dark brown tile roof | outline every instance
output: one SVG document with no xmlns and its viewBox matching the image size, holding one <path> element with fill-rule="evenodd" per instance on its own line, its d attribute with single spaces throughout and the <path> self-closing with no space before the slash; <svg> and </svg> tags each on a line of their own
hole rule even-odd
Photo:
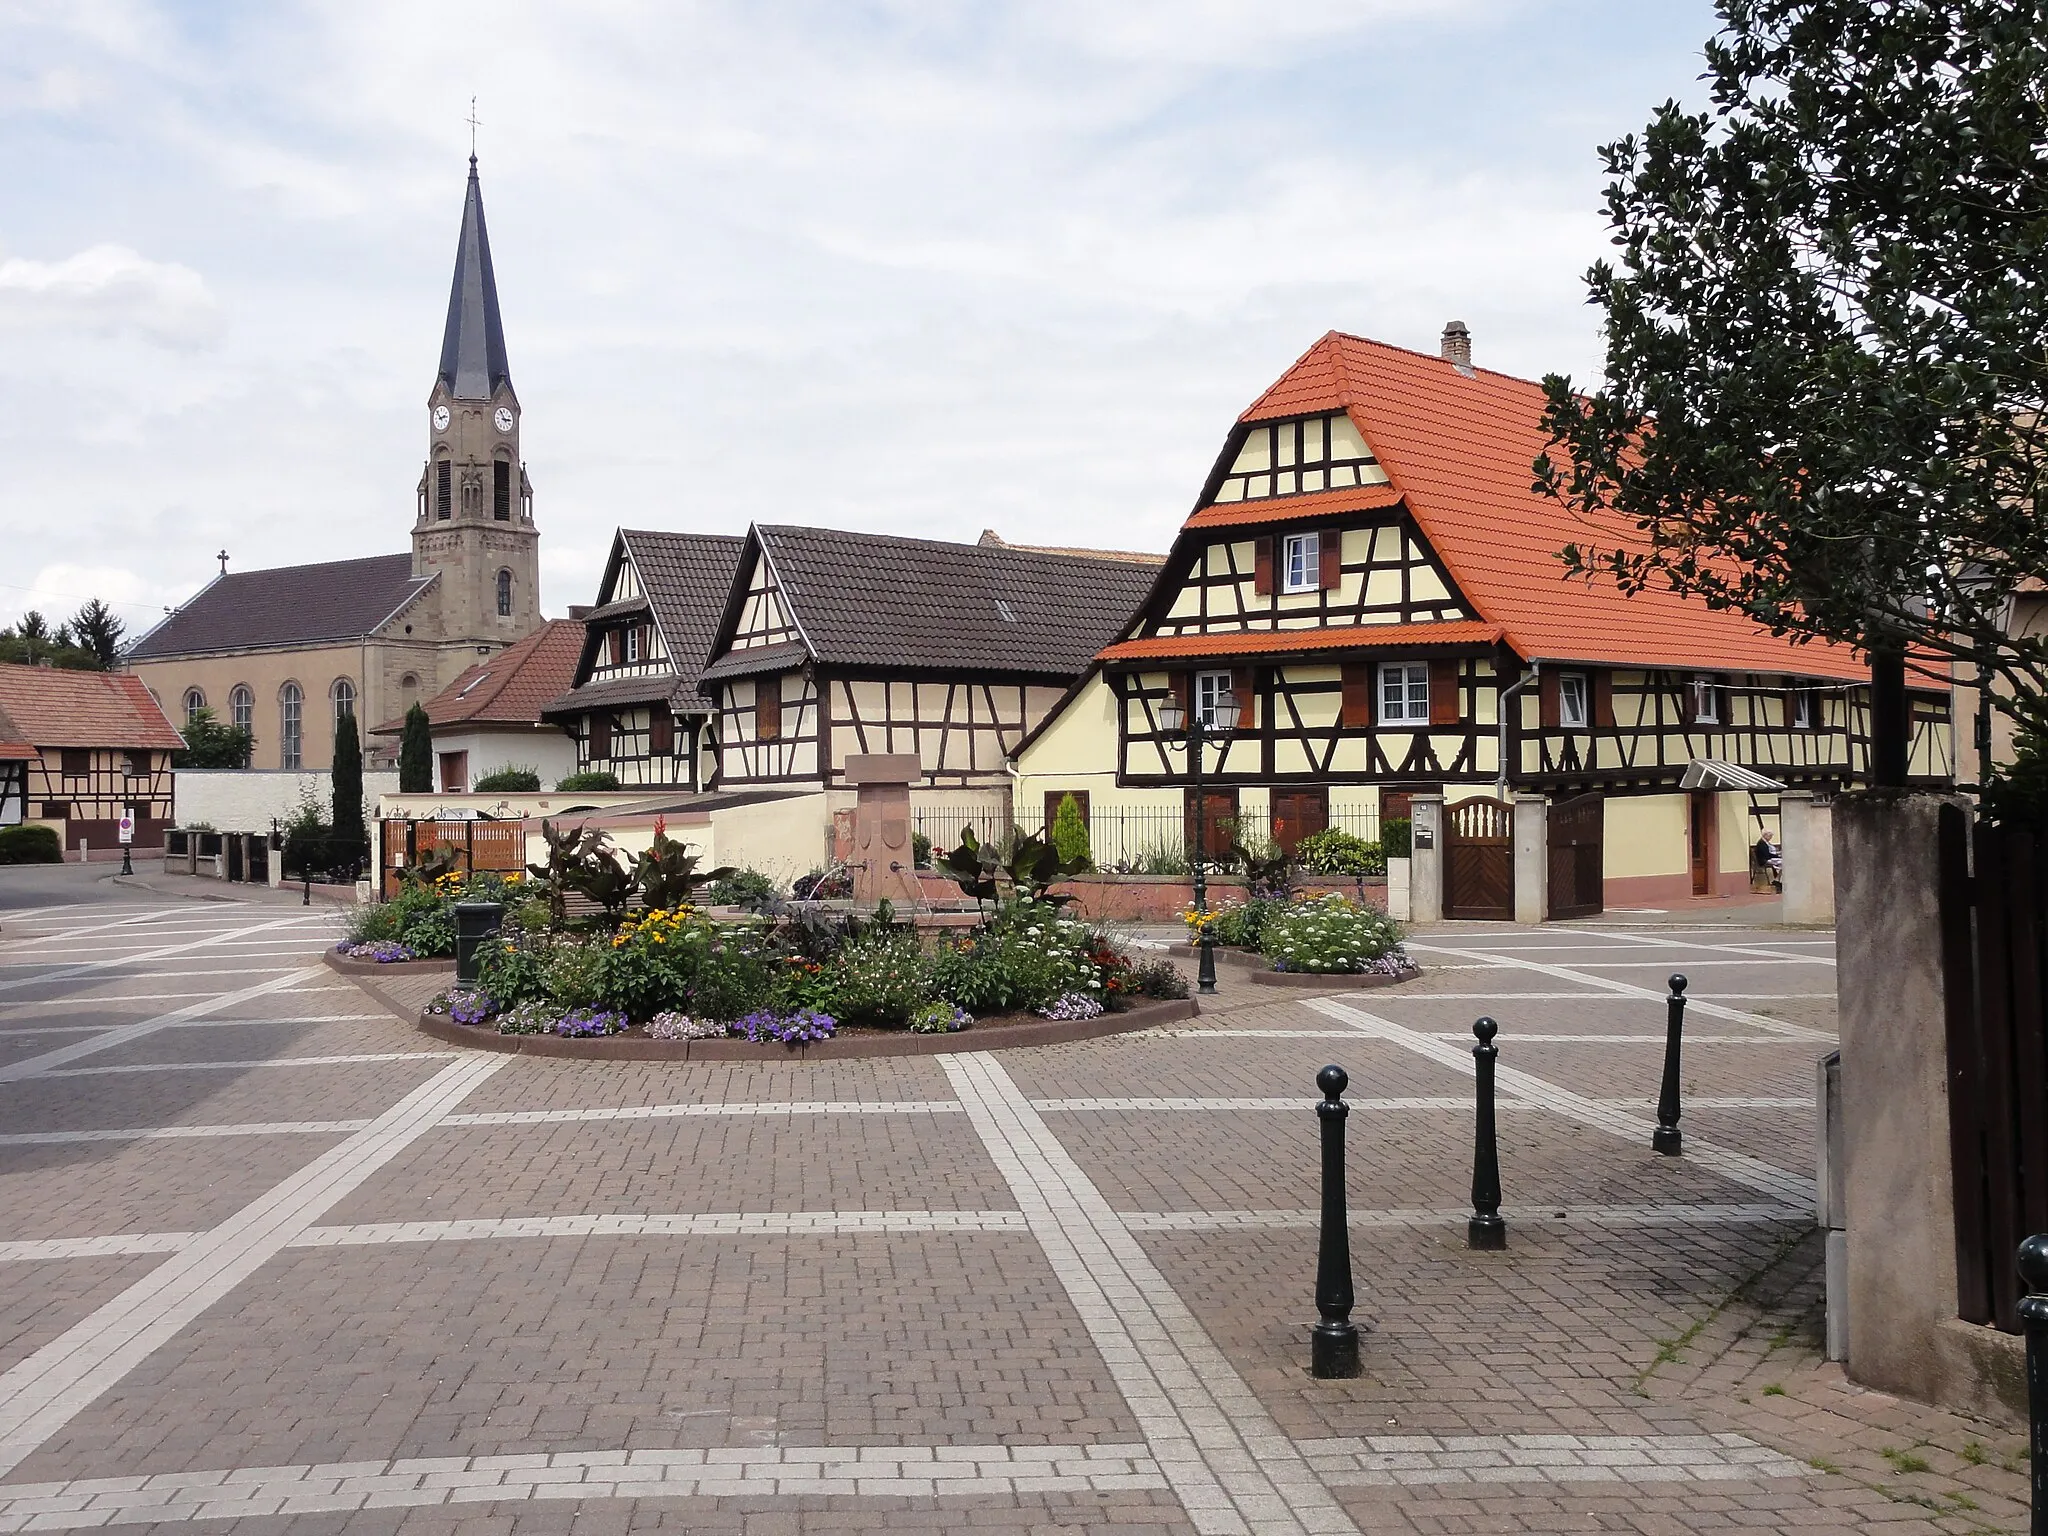
<svg viewBox="0 0 2048 1536">
<path fill-rule="evenodd" d="M 680 684 L 693 691 L 712 644 L 732 588 L 744 539 L 738 536 L 681 533 L 625 529 L 620 531 L 654 611 Z"/>
<path fill-rule="evenodd" d="M 414 578 L 410 553 L 226 574 L 215 579 L 125 654 L 132 661 L 232 650 L 351 640 L 368 635 L 426 587 L 433 577 Z"/>
<path fill-rule="evenodd" d="M 667 702 L 675 714 L 704 714 L 708 704 L 697 692 L 694 683 L 685 684 L 674 672 L 656 672 L 648 674 L 583 684 L 554 698 L 542 707 L 541 716 L 546 720 L 567 722 L 587 709 Z"/>
<path fill-rule="evenodd" d="M 566 691 L 573 678 L 583 645 L 584 625 L 579 620 L 553 619 L 522 640 L 467 669 L 424 705 L 431 725 L 441 727 L 464 723 L 495 724 L 539 724 L 542 708 Z M 372 734 L 388 735 L 402 732 L 402 719 L 377 726 Z"/>
<path fill-rule="evenodd" d="M 728 652 L 700 674 L 700 683 L 768 672 L 783 671 L 800 664 L 810 655 L 809 649 L 800 641 L 791 641 Z"/>
<path fill-rule="evenodd" d="M 0 717 L 10 723 L 8 733 L 39 748 L 72 747 L 182 749 L 185 743 L 138 676 L 128 674 L 0 664 Z"/>
<path fill-rule="evenodd" d="M 1079 673 L 1100 648 L 1123 635 L 1155 579 L 1156 566 L 1130 561 L 803 527 L 761 526 L 754 531 L 768 555 L 792 615 L 820 661 L 841 666 L 1006 673 L 1067 678 Z"/>
</svg>

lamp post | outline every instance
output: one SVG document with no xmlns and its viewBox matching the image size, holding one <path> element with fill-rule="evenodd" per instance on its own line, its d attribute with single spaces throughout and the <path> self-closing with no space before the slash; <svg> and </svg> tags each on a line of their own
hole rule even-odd
<svg viewBox="0 0 2048 1536">
<path fill-rule="evenodd" d="M 1193 709 L 1183 706 L 1178 698 L 1170 695 L 1160 711 L 1159 720 L 1169 738 L 1185 735 L 1184 743 L 1169 742 L 1169 747 L 1179 746 L 1188 753 L 1195 810 L 1196 834 L 1193 867 L 1193 901 L 1197 914 L 1205 917 L 1208 912 L 1206 882 L 1206 807 L 1203 796 L 1203 746 L 1207 740 L 1226 737 L 1236 730 L 1239 720 L 1239 704 L 1232 690 L 1225 689 L 1213 696 L 1205 709 L 1198 698 Z M 1211 995 L 1216 991 L 1214 945 L 1207 922 L 1202 922 L 1198 936 L 1198 992 Z"/>
</svg>

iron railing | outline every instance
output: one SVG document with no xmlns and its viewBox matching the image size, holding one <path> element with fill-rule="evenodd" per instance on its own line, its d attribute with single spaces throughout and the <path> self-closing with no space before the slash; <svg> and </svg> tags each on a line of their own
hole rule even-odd
<svg viewBox="0 0 2048 1536">
<path fill-rule="evenodd" d="M 1177 875 L 1189 872 L 1192 853 L 1189 818 L 1180 808 L 1169 806 L 1093 807 L 1087 818 L 1092 861 L 1105 873 Z M 941 852 L 958 844 L 963 826 L 972 827 L 977 841 L 1003 846 L 1012 837 L 1049 832 L 1043 814 L 1014 816 L 986 804 L 948 805 L 936 802 L 912 805 L 913 832 L 929 840 Z M 1266 808 L 1246 808 L 1238 817 L 1215 819 L 1204 852 L 1210 864 L 1230 863 L 1233 844 L 1263 857 L 1274 845 L 1273 817 Z M 1379 838 L 1379 819 L 1375 808 L 1332 808 L 1326 824 L 1371 842 Z"/>
</svg>

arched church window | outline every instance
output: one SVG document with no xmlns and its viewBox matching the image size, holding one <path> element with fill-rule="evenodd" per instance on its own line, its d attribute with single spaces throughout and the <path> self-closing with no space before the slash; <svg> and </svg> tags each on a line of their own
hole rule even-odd
<svg viewBox="0 0 2048 1536">
<path fill-rule="evenodd" d="M 493 461 L 493 516 L 495 520 L 509 521 L 511 517 L 512 487 L 512 466 L 509 458 L 499 454 Z"/>
<path fill-rule="evenodd" d="M 303 693 L 296 683 L 286 682 L 279 691 L 280 720 L 280 767 L 289 770 L 300 769 L 302 761 L 302 717 Z"/>
<path fill-rule="evenodd" d="M 230 702 L 231 718 L 234 726 L 245 731 L 253 730 L 253 716 L 254 696 L 252 690 L 246 684 L 237 686 L 231 691 Z"/>
<path fill-rule="evenodd" d="M 206 698 L 202 689 L 193 686 L 184 693 L 183 704 L 185 719 L 189 724 L 200 711 L 206 708 Z"/>
<path fill-rule="evenodd" d="M 356 691 L 352 682 L 346 678 L 336 679 L 330 691 L 336 725 L 345 717 L 351 717 L 355 714 Z"/>
<path fill-rule="evenodd" d="M 434 468 L 435 480 L 435 501 L 436 515 L 439 520 L 447 520 L 451 517 L 453 502 L 453 473 L 452 460 L 443 454 L 436 459 Z"/>
<path fill-rule="evenodd" d="M 502 617 L 509 617 L 512 613 L 513 577 L 509 569 L 501 569 L 496 576 L 496 604 L 497 614 Z"/>
</svg>

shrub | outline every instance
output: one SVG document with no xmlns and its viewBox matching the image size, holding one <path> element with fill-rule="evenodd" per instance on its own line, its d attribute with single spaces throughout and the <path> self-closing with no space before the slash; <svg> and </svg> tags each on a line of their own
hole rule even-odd
<svg viewBox="0 0 2048 1536">
<path fill-rule="evenodd" d="M 480 776 L 472 783 L 472 792 L 487 792 L 510 793 L 539 791 L 542 786 L 540 775 L 535 769 L 505 764 Z"/>
<path fill-rule="evenodd" d="M 710 945 L 699 961 L 686 1001 L 686 1010 L 695 1017 L 722 1020 L 737 1020 L 768 1005 L 774 996 L 777 978 L 769 961 L 748 944 L 723 937 Z"/>
<path fill-rule="evenodd" d="M 1139 995 L 1156 999 L 1184 999 L 1190 995 L 1189 985 L 1184 975 L 1170 962 L 1162 958 L 1153 958 L 1134 966 L 1131 973 L 1131 985 Z"/>
<path fill-rule="evenodd" d="M 913 832 L 912 837 L 913 857 L 914 869 L 925 870 L 932 868 L 932 840 L 921 832 Z"/>
<path fill-rule="evenodd" d="M 0 864 L 62 863 L 62 846 L 60 836 L 55 827 L 23 824 L 0 829 Z"/>
<path fill-rule="evenodd" d="M 1255 896 L 1243 903 L 1222 908 L 1215 913 L 1212 932 L 1215 942 L 1230 947 L 1259 950 L 1269 921 L 1287 909 L 1284 901 Z"/>
<path fill-rule="evenodd" d="M 969 937 L 943 942 L 932 958 L 932 985 L 939 996 L 979 1014 L 1034 1008 L 1067 991 L 1099 992 L 1103 984 L 1091 955 L 1097 938 L 1088 924 L 1061 917 L 1052 906 L 1014 901 Z"/>
<path fill-rule="evenodd" d="M 477 989 L 488 995 L 503 1010 L 544 1000 L 547 990 L 547 969 L 543 949 L 511 945 L 502 940 L 488 941 L 479 949 Z"/>
<path fill-rule="evenodd" d="M 914 933 L 882 930 L 877 928 L 843 945 L 829 969 L 820 968 L 819 977 L 828 983 L 829 1011 L 841 1022 L 886 1026 L 902 1025 L 919 1006 L 931 999 L 933 965 L 925 956 Z"/>
<path fill-rule="evenodd" d="M 543 953 L 543 983 L 546 998 L 563 1008 L 598 1007 L 607 1002 L 606 987 L 612 976 L 609 945 L 604 943 L 560 942 L 548 947 Z"/>
<path fill-rule="evenodd" d="M 580 792 L 616 791 L 620 786 L 616 775 L 610 771 L 596 770 L 587 770 L 568 774 L 557 781 L 555 787 L 556 791 Z"/>
<path fill-rule="evenodd" d="M 763 909 L 779 897 L 780 889 L 776 881 L 766 874 L 751 868 L 734 869 L 711 883 L 706 891 L 706 900 L 710 905 L 739 906 L 754 911 Z"/>
<path fill-rule="evenodd" d="M 1075 795 L 1067 794 L 1059 801 L 1049 839 L 1063 862 L 1076 862 L 1085 867 L 1092 867 L 1092 854 L 1089 831 Z"/>
<path fill-rule="evenodd" d="M 1411 856 L 1411 821 L 1407 818 L 1395 818 L 1383 822 L 1381 828 L 1381 845 L 1384 858 L 1406 858 Z"/>
<path fill-rule="evenodd" d="M 496 1027 L 499 1033 L 511 1035 L 534 1035 L 552 1032 L 561 1010 L 543 1000 L 533 999 L 521 1003 L 497 1016 Z"/>
<path fill-rule="evenodd" d="M 1336 892 L 1299 904 L 1268 920 L 1262 950 L 1279 970 L 1319 973 L 1355 973 L 1373 969 L 1407 968 L 1400 947 L 1400 930 L 1390 917 L 1376 909 L 1356 904 Z M 1378 964 L 1391 959 L 1392 966 Z"/>
<path fill-rule="evenodd" d="M 1300 839 L 1294 854 L 1301 866 L 1316 873 L 1359 876 L 1384 874 L 1386 856 L 1381 846 L 1334 827 Z"/>
<path fill-rule="evenodd" d="M 649 1019 L 659 1012 L 681 1008 L 689 998 L 694 977 L 715 936 L 710 925 L 686 909 L 649 912 L 623 924 L 604 949 L 600 983 L 604 1000 L 635 1018 Z"/>
</svg>

